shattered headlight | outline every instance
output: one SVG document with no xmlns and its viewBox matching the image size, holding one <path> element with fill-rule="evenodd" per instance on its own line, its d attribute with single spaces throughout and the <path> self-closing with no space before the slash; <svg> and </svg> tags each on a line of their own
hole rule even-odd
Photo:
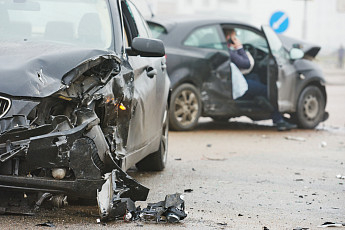
<svg viewBox="0 0 345 230">
<path fill-rule="evenodd" d="M 11 106 L 11 100 L 7 98 L 0 96 L 0 118 L 2 118 L 9 110 Z"/>
</svg>

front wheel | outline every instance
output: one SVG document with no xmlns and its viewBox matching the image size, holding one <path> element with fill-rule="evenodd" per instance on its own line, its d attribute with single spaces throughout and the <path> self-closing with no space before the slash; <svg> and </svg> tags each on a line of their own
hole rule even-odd
<svg viewBox="0 0 345 230">
<path fill-rule="evenodd" d="M 167 162 L 168 146 L 168 141 L 169 119 L 169 115 L 168 108 L 166 108 L 166 109 L 163 116 L 162 129 L 162 134 L 159 148 L 157 152 L 152 153 L 142 160 L 136 164 L 136 166 L 139 170 L 144 171 L 160 171 L 164 170 L 165 167 Z"/>
<path fill-rule="evenodd" d="M 196 87 L 190 84 L 182 84 L 174 90 L 171 96 L 170 111 L 169 110 L 170 116 L 170 126 L 172 130 L 181 131 L 185 131 L 193 129 L 197 124 L 199 118 L 201 114 L 201 97 L 199 92 Z"/>
<path fill-rule="evenodd" d="M 302 92 L 298 100 L 297 109 L 295 118 L 297 123 L 300 128 L 308 129 L 312 129 L 316 127 L 319 123 L 323 121 L 324 116 L 325 112 L 326 100 L 324 95 L 318 86 L 307 86 Z"/>
</svg>

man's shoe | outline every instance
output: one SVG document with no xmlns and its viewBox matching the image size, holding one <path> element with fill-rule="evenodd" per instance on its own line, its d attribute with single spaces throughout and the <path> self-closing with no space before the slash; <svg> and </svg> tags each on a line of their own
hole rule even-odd
<svg viewBox="0 0 345 230">
<path fill-rule="evenodd" d="M 296 124 L 292 124 L 286 121 L 283 120 L 278 122 L 277 121 L 276 126 L 278 131 L 287 131 L 292 129 L 296 129 L 297 127 L 297 125 Z"/>
</svg>

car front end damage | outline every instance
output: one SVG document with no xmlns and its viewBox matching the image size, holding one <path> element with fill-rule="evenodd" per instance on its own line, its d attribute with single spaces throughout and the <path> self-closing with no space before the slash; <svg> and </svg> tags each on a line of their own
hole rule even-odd
<svg viewBox="0 0 345 230">
<path fill-rule="evenodd" d="M 123 147 L 126 143 L 126 128 L 131 117 L 130 109 L 133 92 L 133 78 L 131 72 L 121 65 L 121 60 L 112 54 L 104 54 L 88 59 L 63 75 L 59 89 L 48 96 L 46 91 L 42 90 L 42 96 L 33 97 L 23 96 L 24 92 L 18 92 L 15 96 L 3 93 L 0 98 L 0 209 L 0 213 L 31 213 L 33 207 L 40 205 L 44 199 L 60 199 L 60 204 L 63 204 L 64 196 L 79 199 L 96 199 L 97 191 L 105 183 L 104 174 L 110 172 L 115 169 L 120 172 L 119 179 L 123 180 L 129 176 L 121 170 Z M 49 88 L 49 82 L 57 82 L 41 70 L 34 74 L 37 80 Z M 140 185 L 133 180 L 132 184 L 137 183 L 135 190 L 136 195 L 133 199 L 146 200 L 148 189 Z M 38 90 L 40 85 L 34 85 Z M 24 206 L 29 209 L 22 208 L 18 206 Z M 39 96 L 39 90 L 35 91 Z"/>
</svg>

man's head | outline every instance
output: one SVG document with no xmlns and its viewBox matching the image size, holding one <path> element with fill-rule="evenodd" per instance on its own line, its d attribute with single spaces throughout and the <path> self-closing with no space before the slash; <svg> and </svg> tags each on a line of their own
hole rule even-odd
<svg viewBox="0 0 345 230">
<path fill-rule="evenodd" d="M 234 40 L 236 40 L 236 33 L 235 29 L 226 29 L 225 32 L 225 36 L 228 43 L 230 45 L 234 44 Z"/>
<path fill-rule="evenodd" d="M 236 36 L 236 32 L 235 29 L 226 29 L 225 32 L 226 39 L 229 40 L 231 37 Z"/>
</svg>

